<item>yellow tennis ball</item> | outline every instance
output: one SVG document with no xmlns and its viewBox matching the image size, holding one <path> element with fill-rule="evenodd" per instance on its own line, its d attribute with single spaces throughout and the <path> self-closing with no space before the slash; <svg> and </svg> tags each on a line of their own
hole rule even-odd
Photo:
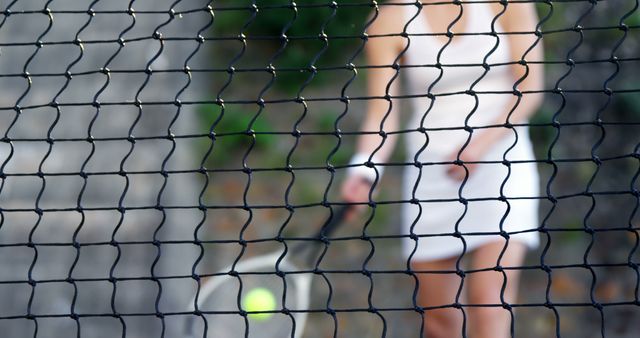
<svg viewBox="0 0 640 338">
<path fill-rule="evenodd" d="M 260 311 L 275 311 L 277 304 L 276 299 L 272 292 L 265 288 L 257 287 L 259 288 L 254 288 L 247 292 L 244 297 L 242 303 L 244 310 L 249 312 Z M 255 313 L 249 314 L 249 318 L 261 321 L 269 319 L 274 314 L 270 313 Z"/>
</svg>

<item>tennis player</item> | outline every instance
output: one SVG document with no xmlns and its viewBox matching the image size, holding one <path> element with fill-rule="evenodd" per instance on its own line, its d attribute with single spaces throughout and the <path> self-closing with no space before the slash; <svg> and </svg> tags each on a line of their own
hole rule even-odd
<svg viewBox="0 0 640 338">
<path fill-rule="evenodd" d="M 539 180 L 527 127 L 512 125 L 524 124 L 540 104 L 542 95 L 527 92 L 542 89 L 543 73 L 540 65 L 529 61 L 542 61 L 543 53 L 541 43 L 535 33 L 538 20 L 533 3 L 510 3 L 503 7 L 500 3 L 473 2 L 437 4 L 432 0 L 426 0 L 421 8 L 412 4 L 381 6 L 367 32 L 369 36 L 365 49 L 368 65 L 387 66 L 368 69 L 368 95 L 377 98 L 370 101 L 361 128 L 366 131 L 394 131 L 405 127 L 414 131 L 405 135 L 408 164 L 403 173 L 403 190 L 406 201 L 402 207 L 403 246 L 412 268 L 419 277 L 419 306 L 427 308 L 425 319 L 425 336 L 431 338 L 453 338 L 463 336 L 463 311 L 466 316 L 466 336 L 473 338 L 507 338 L 513 326 L 512 310 L 507 305 L 516 302 L 519 271 L 510 267 L 521 266 L 527 249 L 538 246 L 538 208 Z M 359 137 L 352 164 L 387 162 L 396 141 L 392 135 L 368 133 Z M 370 183 L 383 172 L 384 166 L 376 165 L 375 169 L 361 165 L 351 169 L 342 187 L 343 198 L 350 202 L 369 202 Z M 401 101 L 392 97 L 400 94 L 408 97 L 409 116 L 400 114 Z M 445 274 L 423 273 L 444 270 L 453 272 Z M 457 267 L 467 272 L 455 274 Z M 444 35 L 449 30 L 455 34 Z"/>
</svg>

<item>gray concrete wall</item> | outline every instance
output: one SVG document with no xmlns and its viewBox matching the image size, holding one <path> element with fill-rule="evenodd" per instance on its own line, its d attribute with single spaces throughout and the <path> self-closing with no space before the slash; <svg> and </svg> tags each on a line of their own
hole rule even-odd
<svg viewBox="0 0 640 338">
<path fill-rule="evenodd" d="M 78 1 L 74 0 L 20 0 L 14 3 L 3 1 L 2 9 L 9 8 L 13 14 L 0 17 L 0 134 L 10 139 L 0 143 L 0 163 L 6 176 L 0 191 L 0 303 L 0 336 L 9 338 L 36 337 L 56 337 L 75 337 L 79 328 L 83 337 L 154 337 L 161 337 L 162 319 L 144 314 L 156 313 L 156 300 L 160 294 L 157 310 L 164 313 L 185 311 L 197 285 L 189 278 L 151 280 L 151 276 L 189 275 L 200 249 L 190 243 L 160 244 L 160 252 L 151 242 L 155 238 L 161 241 L 187 241 L 193 239 L 194 230 L 204 215 L 196 209 L 144 209 L 159 203 L 163 206 L 196 206 L 204 181 L 198 173 L 168 174 L 165 191 L 161 192 L 165 180 L 159 172 L 164 161 L 166 170 L 198 169 L 200 160 L 192 154 L 193 139 L 176 139 L 175 144 L 166 139 L 142 139 L 151 136 L 166 136 L 169 128 L 176 135 L 197 134 L 195 106 L 151 103 L 171 102 L 190 79 L 184 72 L 159 72 L 168 69 L 181 69 L 198 44 L 194 37 L 212 20 L 209 12 L 199 11 L 172 18 L 168 13 L 174 0 L 137 0 L 131 6 L 138 11 L 165 11 L 157 14 L 110 14 L 103 11 L 126 11 L 129 0 Z M 206 76 L 193 73 L 192 82 L 178 98 L 184 101 L 203 98 Z M 183 316 L 164 316 L 165 337 L 181 337 Z M 175 3 L 176 12 L 206 7 L 208 1 L 191 0 Z M 162 42 L 151 37 L 157 29 L 166 38 L 189 37 L 194 39 Z M 204 47 L 187 65 L 196 69 L 205 58 Z M 93 17 L 84 13 L 67 14 L 59 11 L 85 11 L 91 7 L 96 13 Z M 149 76 L 142 71 L 156 54 L 151 67 L 155 72 Z M 23 12 L 49 8 L 53 14 Z M 54 100 L 62 104 L 81 103 L 73 106 L 48 106 Z M 134 145 L 125 139 L 130 133 L 138 138 Z M 120 36 L 128 41 L 122 49 L 116 41 Z M 111 71 L 109 75 L 98 71 L 106 65 Z M 143 103 L 140 110 L 133 103 L 137 97 Z M 84 140 L 90 135 L 97 139 L 93 144 Z M 117 175 L 121 167 L 129 173 L 125 176 Z M 36 315 L 35 319 L 17 318 L 28 314 Z M 74 239 L 82 245 L 78 250 L 72 246 Z M 117 207 L 139 208 L 118 212 Z M 68 71 L 74 75 L 70 81 L 63 74 Z M 78 173 L 83 169 L 89 176 L 85 179 Z M 71 316 L 72 311 L 80 315 L 77 322 Z M 109 246 L 112 237 L 121 244 Z M 40 49 L 34 44 L 39 40 L 45 43 Z M 76 37 L 84 42 L 78 45 L 72 42 Z M 115 285 L 107 279 L 111 276 L 117 278 Z M 29 276 L 38 283 L 28 285 Z M 92 107 L 91 102 L 101 102 L 99 107 Z M 123 317 L 111 316 L 115 311 Z"/>
</svg>

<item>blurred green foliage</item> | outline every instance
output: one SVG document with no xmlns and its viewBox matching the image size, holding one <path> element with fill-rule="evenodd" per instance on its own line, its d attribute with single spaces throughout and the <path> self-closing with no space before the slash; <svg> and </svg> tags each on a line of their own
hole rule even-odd
<svg viewBox="0 0 640 338">
<path fill-rule="evenodd" d="M 292 131 L 292 125 L 287 125 L 286 116 L 260 111 L 255 104 L 247 105 L 229 104 L 223 110 L 219 105 L 211 104 L 204 104 L 197 107 L 202 133 L 208 133 L 211 129 L 216 135 L 212 152 L 207 158 L 205 165 L 210 168 L 231 167 L 237 168 L 240 163 L 239 159 L 245 156 L 250 149 L 251 154 L 260 155 L 260 167 L 283 167 L 287 165 L 286 158 L 294 143 L 294 136 L 288 133 Z M 303 134 L 300 138 L 300 145 L 292 155 L 293 164 L 305 163 L 321 164 L 325 161 L 335 146 L 337 141 L 333 136 L 316 136 Z M 304 119 L 309 121 L 305 124 L 313 126 L 313 130 L 300 130 L 304 132 L 333 132 L 336 116 L 335 112 L 320 110 L 315 114 L 310 114 Z M 352 150 L 345 144 L 331 158 L 333 163 L 346 163 Z M 201 153 L 205 153 L 211 144 L 210 138 L 202 138 L 199 147 Z"/>
<path fill-rule="evenodd" d="M 215 19 L 210 31 L 216 37 L 236 37 L 241 33 L 251 39 L 248 43 L 259 46 L 260 53 L 253 53 L 250 60 L 243 58 L 238 63 L 265 68 L 271 62 L 275 68 L 277 80 L 274 84 L 276 88 L 289 94 L 297 92 L 312 75 L 309 70 L 310 66 L 344 66 L 357 52 L 362 43 L 361 37 L 367 17 L 371 12 L 371 7 L 364 3 L 358 6 L 329 6 L 327 0 L 303 0 L 295 2 L 296 6 L 292 6 L 290 1 L 256 0 L 257 12 L 248 0 L 243 2 L 225 0 L 216 2 Z M 229 61 L 240 52 L 239 41 L 235 40 L 229 47 L 215 50 L 215 58 Z M 324 83 L 328 80 L 318 81 L 317 79 L 310 84 L 316 86 Z"/>
<path fill-rule="evenodd" d="M 258 151 L 267 149 L 277 142 L 276 136 L 267 134 L 259 134 L 255 135 L 255 142 L 253 136 L 248 135 L 247 132 L 252 131 L 258 132 L 263 131 L 273 131 L 274 127 L 268 119 L 254 119 L 255 113 L 255 107 L 247 108 L 241 105 L 229 105 L 222 109 L 219 105 L 211 104 L 207 104 L 198 106 L 198 111 L 200 118 L 200 124 L 203 130 L 212 131 L 216 134 L 216 140 L 214 141 L 214 148 L 215 154 L 209 158 L 231 159 L 236 154 L 244 154 L 253 143 L 254 150 Z M 201 145 L 207 148 L 210 141 L 208 140 Z M 215 142 L 224 143 L 224 145 L 217 146 Z"/>
<path fill-rule="evenodd" d="M 234 95 L 243 99 L 256 96 L 265 86 L 269 86 L 269 94 L 279 97 L 293 97 L 303 89 L 318 90 L 332 81 L 334 77 L 312 73 L 310 67 L 342 67 L 356 57 L 362 45 L 361 35 L 372 8 L 365 3 L 358 6 L 329 6 L 327 0 L 302 0 L 297 2 L 278 0 L 261 0 L 255 2 L 255 11 L 251 1 L 221 0 L 214 4 L 214 22 L 207 35 L 216 38 L 209 51 L 212 67 L 227 68 L 231 66 L 237 69 L 264 69 L 271 64 L 275 69 L 273 84 L 266 80 L 269 76 L 258 77 L 237 73 L 231 78 L 231 85 L 224 90 L 223 96 Z M 299 116 L 301 108 L 294 111 L 268 115 L 258 113 L 257 105 L 226 104 L 224 111 L 218 105 L 200 105 L 198 111 L 203 132 L 208 132 L 212 127 L 217 136 L 213 150 L 205 165 L 209 167 L 238 167 L 239 159 L 244 156 L 252 144 L 251 154 L 262 157 L 261 167 L 286 165 L 285 157 L 291 145 L 292 136 L 282 135 L 258 134 L 275 130 L 290 132 L 293 127 L 291 116 Z M 316 163 L 324 161 L 335 145 L 334 141 L 321 143 L 321 137 L 303 137 L 304 142 L 291 158 L 297 163 Z M 320 107 L 309 112 L 305 118 L 306 126 L 313 126 L 305 131 L 333 132 L 336 115 L 330 108 L 324 109 Z M 219 93 L 224 83 L 228 80 L 228 76 L 213 76 L 212 81 L 213 93 Z M 341 146 L 341 151 L 332 157 L 334 163 L 346 163 L 350 155 Z M 243 134 L 250 130 L 257 132 L 254 144 L 251 136 Z M 201 149 L 208 149 L 210 140 L 204 140 L 201 145 Z M 245 47 L 238 38 L 241 33 L 247 38 Z"/>
</svg>

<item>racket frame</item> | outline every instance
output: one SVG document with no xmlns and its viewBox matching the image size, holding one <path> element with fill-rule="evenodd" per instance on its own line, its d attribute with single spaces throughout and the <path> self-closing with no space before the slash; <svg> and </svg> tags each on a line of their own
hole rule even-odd
<svg viewBox="0 0 640 338">
<path fill-rule="evenodd" d="M 307 319 L 307 312 L 299 310 L 309 309 L 311 281 L 312 279 L 311 273 L 300 273 L 295 264 L 289 262 L 285 257 L 280 260 L 282 253 L 272 253 L 251 258 L 237 264 L 228 266 L 220 272 L 229 272 L 233 269 L 239 272 L 256 271 L 254 270 L 268 266 L 276 266 L 276 262 L 281 261 L 277 265 L 279 270 L 284 272 L 295 271 L 296 275 L 291 277 L 290 281 L 282 281 L 288 283 L 294 282 L 296 304 L 283 304 L 283 306 L 293 310 L 291 313 L 295 322 L 295 329 L 294 338 L 301 338 Z M 222 278 L 212 277 L 200 287 L 200 291 L 197 297 L 192 298 L 190 304 L 197 304 L 198 309 L 202 308 L 210 295 L 223 283 L 229 281 Z M 188 331 L 189 337 L 195 337 L 193 319 L 188 324 Z M 274 295 L 282 300 L 282 295 Z M 287 289 L 291 288 L 288 285 Z"/>
<path fill-rule="evenodd" d="M 316 247 L 308 243 L 301 243 L 295 246 L 283 256 L 284 252 L 276 252 L 253 257 L 237 263 L 232 264 L 219 271 L 218 274 L 230 273 L 232 270 L 237 272 L 254 271 L 258 268 L 266 266 L 272 266 L 282 272 L 292 271 L 296 273 L 292 278 L 295 282 L 297 302 L 296 307 L 290 313 L 294 320 L 295 330 L 293 337 L 297 338 L 301 337 L 305 327 L 308 312 L 300 310 L 309 309 L 312 273 L 301 272 L 297 265 L 291 262 L 288 258 L 289 255 L 297 255 L 309 247 Z M 323 225 L 313 239 L 320 240 L 333 232 L 342 221 L 349 208 L 348 206 L 340 206 L 333 210 L 330 218 Z M 211 295 L 220 284 L 226 282 L 223 278 L 216 278 L 215 276 L 210 278 L 201 286 L 197 295 L 192 298 L 190 304 L 196 304 L 198 310 L 202 307 L 209 295 Z M 187 324 L 187 331 L 188 337 L 195 337 L 193 317 L 189 317 Z M 305 263 L 311 265 L 310 259 L 305 259 Z M 287 282 L 283 278 L 283 283 Z M 289 304 L 283 304 L 284 307 Z"/>
</svg>

